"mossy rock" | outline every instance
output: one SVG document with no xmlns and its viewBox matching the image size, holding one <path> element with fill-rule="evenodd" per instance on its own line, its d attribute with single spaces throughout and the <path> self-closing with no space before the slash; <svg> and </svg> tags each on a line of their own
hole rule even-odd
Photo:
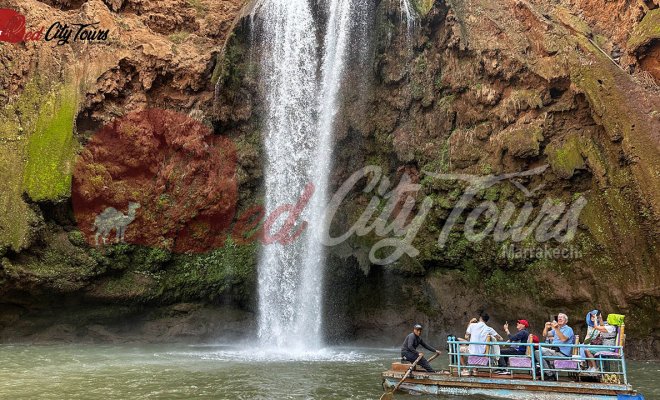
<svg viewBox="0 0 660 400">
<path fill-rule="evenodd" d="M 611 140 L 622 143 L 628 157 L 639 160 L 630 166 L 631 177 L 636 181 L 640 194 L 651 206 L 655 210 L 659 210 L 660 180 L 656 179 L 660 173 L 660 154 L 651 134 L 657 124 L 639 109 L 639 105 L 629 96 L 642 94 L 637 86 L 629 75 L 611 63 L 612 62 L 585 38 L 575 37 L 576 43 L 586 52 L 590 53 L 591 63 L 587 64 L 580 60 L 571 60 L 570 71 L 571 82 L 584 93 L 592 108 L 592 115 L 597 123 L 602 125 Z"/>
<path fill-rule="evenodd" d="M 211 83 L 215 85 L 219 82 L 225 89 L 237 90 L 241 87 L 245 78 L 251 67 L 248 60 L 251 58 L 246 55 L 250 51 L 245 48 L 245 38 L 238 34 L 234 33 L 229 39 L 223 53 L 216 54 L 216 64 L 211 77 Z"/>
<path fill-rule="evenodd" d="M 660 39 L 660 8 L 657 8 L 648 12 L 639 24 L 635 27 L 628 40 L 627 45 L 630 52 L 634 52 L 641 47 L 650 43 L 654 40 Z"/>
<path fill-rule="evenodd" d="M 433 7 L 435 2 L 435 0 L 413 0 L 413 6 L 416 11 L 420 16 L 424 17 L 429 14 Z"/>
<path fill-rule="evenodd" d="M 33 227 L 38 225 L 39 217 L 35 212 L 23 199 L 24 192 L 36 200 L 56 199 L 67 196 L 70 190 L 71 171 L 76 145 L 73 136 L 73 126 L 77 106 L 75 85 L 63 86 L 38 75 L 27 78 L 23 93 L 9 100 L 6 106 L 0 110 L 0 179 L 3 183 L 3 189 L 0 193 L 0 245 L 6 245 L 17 251 L 29 246 L 33 239 L 34 233 Z"/>
<path fill-rule="evenodd" d="M 24 187 L 26 192 L 33 201 L 54 200 L 70 196 L 71 180 L 74 160 L 78 144 L 74 137 L 74 124 L 78 106 L 77 97 L 77 89 L 73 86 L 65 85 L 48 93 L 46 100 L 39 109 L 34 133 L 30 135 L 27 147 L 28 160 L 25 168 Z"/>
<path fill-rule="evenodd" d="M 156 285 L 154 277 L 148 274 L 140 273 L 133 271 L 129 271 L 117 277 L 109 279 L 101 283 L 93 292 L 93 297 L 109 301 L 131 302 L 140 301 L 144 302 L 152 298 L 155 292 Z"/>
<path fill-rule="evenodd" d="M 81 231 L 77 230 L 75 230 L 68 233 L 68 239 L 72 245 L 79 247 L 86 247 L 87 243 L 86 239 L 84 235 Z"/>
<path fill-rule="evenodd" d="M 526 158 L 538 156 L 540 151 L 540 144 L 544 139 L 542 122 L 537 121 L 527 124 L 516 124 L 505 130 L 495 137 L 494 142 L 501 145 L 502 149 L 507 149 L 512 156 L 518 158 Z"/>
<path fill-rule="evenodd" d="M 228 239 L 224 247 L 206 254 L 196 255 L 183 255 L 173 258 L 171 267 L 164 271 L 160 278 L 160 285 L 157 295 L 164 299 L 183 301 L 194 299 L 201 299 L 213 301 L 223 295 L 232 295 L 237 297 L 239 301 L 248 301 L 256 282 L 257 244 L 239 245 Z"/>
<path fill-rule="evenodd" d="M 553 142 L 546 147 L 545 152 L 548 157 L 549 164 L 554 172 L 561 178 L 567 179 L 573 176 L 576 170 L 583 169 L 585 168 L 585 161 L 580 151 L 579 141 L 576 137 L 572 137 L 565 142 L 561 143 Z"/>
<path fill-rule="evenodd" d="M 22 257 L 20 261 L 5 259 L 1 263 L 5 273 L 14 280 L 26 282 L 33 282 L 40 286 L 59 292 L 66 293 L 76 291 L 85 287 L 93 278 L 105 273 L 106 269 L 103 265 L 99 264 L 95 258 L 82 249 L 71 244 L 67 234 L 63 233 L 48 233 L 44 238 L 48 245 L 45 249 L 37 250 L 32 254 Z"/>
<path fill-rule="evenodd" d="M 590 36 L 592 32 L 590 27 L 584 20 L 577 16 L 573 14 L 567 9 L 560 6 L 556 6 L 555 11 L 557 16 L 563 24 L 567 26 L 574 31 L 586 36 Z"/>
</svg>

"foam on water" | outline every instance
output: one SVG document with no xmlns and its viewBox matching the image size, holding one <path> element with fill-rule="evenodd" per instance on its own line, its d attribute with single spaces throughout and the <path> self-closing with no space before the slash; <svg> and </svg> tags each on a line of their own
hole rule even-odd
<svg viewBox="0 0 660 400">
<path fill-rule="evenodd" d="M 295 351 L 289 349 L 277 348 L 254 348 L 236 349 L 242 345 L 224 346 L 214 349 L 204 348 L 203 351 L 180 351 L 163 353 L 167 357 L 181 357 L 198 358 L 204 360 L 242 362 L 252 363 L 253 362 L 265 363 L 300 362 L 329 362 L 358 363 L 371 362 L 377 359 L 377 357 L 366 352 L 362 352 L 357 349 L 325 348 L 319 349 L 306 349 Z"/>
</svg>

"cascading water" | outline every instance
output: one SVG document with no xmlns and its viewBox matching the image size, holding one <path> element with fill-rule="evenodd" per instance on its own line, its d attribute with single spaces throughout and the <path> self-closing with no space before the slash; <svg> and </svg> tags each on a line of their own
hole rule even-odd
<svg viewBox="0 0 660 400">
<path fill-rule="evenodd" d="M 258 11 L 261 24 L 262 56 L 262 77 L 266 93 L 265 139 L 266 159 L 265 183 L 266 191 L 265 206 L 267 215 L 283 204 L 295 204 L 306 184 L 313 181 L 313 160 L 318 144 L 314 114 L 312 110 L 317 97 L 317 79 L 316 26 L 308 0 L 266 0 Z M 290 343 L 289 339 L 300 338 L 303 331 L 298 312 L 302 282 L 300 267 L 304 261 L 304 242 L 299 240 L 287 245 L 276 243 L 264 246 L 260 259 L 258 283 L 259 297 L 259 337 L 263 345 L 279 347 L 297 345 L 301 343 Z M 302 215 L 303 219 L 310 220 L 310 212 L 308 207 Z"/>
<path fill-rule="evenodd" d="M 416 19 L 416 13 L 411 3 L 411 0 L 400 0 L 400 6 L 402 17 L 406 24 L 408 32 L 410 33 L 414 27 Z"/>
<path fill-rule="evenodd" d="M 332 138 L 334 121 L 338 108 L 337 99 L 341 85 L 350 41 L 352 21 L 361 0 L 329 0 L 327 29 L 323 43 L 323 54 L 318 58 L 316 37 L 317 29 L 309 0 L 263 0 L 259 5 L 258 18 L 261 22 L 260 36 L 262 41 L 262 74 L 266 96 L 265 139 L 267 162 L 265 175 L 267 216 L 283 204 L 295 204 L 309 182 L 314 184 L 315 192 L 300 219 L 308 222 L 308 228 L 301 239 L 286 245 L 277 243 L 264 246 L 259 265 L 259 337 L 262 345 L 300 350 L 304 347 L 318 348 L 321 344 L 322 287 L 325 258 L 323 248 L 318 236 L 321 231 L 332 157 Z M 279 230 L 277 224 L 271 231 Z"/>
</svg>

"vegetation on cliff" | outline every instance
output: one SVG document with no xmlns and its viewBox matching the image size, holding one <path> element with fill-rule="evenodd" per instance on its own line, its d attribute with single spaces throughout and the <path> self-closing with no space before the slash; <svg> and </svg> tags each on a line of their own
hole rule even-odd
<svg viewBox="0 0 660 400">
<path fill-rule="evenodd" d="M 593 10 L 566 8 L 543 1 L 413 1 L 418 20 L 411 34 L 401 28 L 399 0 L 379 2 L 371 46 L 374 58 L 369 68 L 352 68 L 342 96 L 333 181 L 335 186 L 364 165 L 382 166 L 393 184 L 405 173 L 421 188 L 415 200 L 430 197 L 434 205 L 413 244 L 421 253 L 382 268 L 369 263 L 369 249 L 381 238 L 372 232 L 331 250 L 328 302 L 346 307 L 343 317 L 357 324 L 375 320 L 393 328 L 412 317 L 450 326 L 463 326 L 465 313 L 487 306 L 497 319 L 523 315 L 538 323 L 561 308 L 576 317 L 595 307 L 629 314 L 631 343 L 639 342 L 638 352 L 659 353 L 655 314 L 658 305 L 660 189 L 659 155 L 660 107 L 658 93 L 630 76 L 614 49 L 626 47 L 640 58 L 655 40 L 658 9 L 648 10 L 626 35 L 608 30 Z M 262 197 L 262 157 L 260 85 L 254 78 L 248 17 L 234 25 L 242 1 L 235 1 L 227 18 L 221 18 L 203 1 L 187 1 L 179 19 L 174 17 L 177 6 L 167 2 L 163 10 L 141 3 L 119 15 L 106 10 L 99 13 L 128 26 L 135 36 L 148 35 L 150 45 L 122 46 L 110 61 L 104 60 L 82 97 L 70 84 L 28 76 L 2 111 L 0 177 L 6 185 L 0 196 L 1 293 L 10 293 L 19 301 L 23 294 L 56 293 L 106 304 L 162 305 L 183 301 L 226 302 L 249 309 L 255 300 L 257 246 L 223 236 L 202 254 L 175 254 L 166 232 L 157 233 L 158 243 L 110 245 L 103 249 L 90 246 L 91 225 L 100 208 L 90 213 L 82 229 L 77 227 L 68 204 L 70 173 L 78 141 L 94 144 L 90 133 L 127 112 L 156 106 L 186 113 L 236 145 L 236 207 L 245 211 Z M 519 183 L 538 190 L 528 197 L 511 181 L 478 192 L 466 213 L 485 200 L 504 210 L 510 202 L 519 210 L 527 201 L 538 209 L 546 201 L 567 204 L 582 196 L 587 199 L 574 240 L 557 248 L 574 247 L 582 256 L 575 259 L 511 259 L 504 248 L 536 249 L 543 245 L 532 237 L 521 242 L 486 240 L 475 242 L 464 237 L 465 215 L 459 218 L 443 249 L 438 246 L 438 235 L 467 185 L 459 181 L 430 179 L 424 172 L 493 175 L 535 168 L 550 165 L 542 176 L 524 178 Z M 132 165 L 118 165 L 100 148 L 87 154 L 87 191 L 97 193 L 109 184 L 122 186 L 117 171 L 129 171 Z M 358 218 L 373 194 L 356 194 L 334 228 L 342 232 Z M 147 214 L 155 227 L 172 204 L 168 191 L 141 200 L 154 206 Z M 117 191 L 116 208 L 124 211 L 130 195 L 150 185 L 146 178 Z M 173 170 L 175 188 L 195 165 L 179 162 Z M 196 206 L 219 193 L 200 190 L 207 197 L 189 199 L 180 191 L 173 196 Z M 201 229 L 190 237 L 205 244 L 210 231 Z M 198 216 L 177 214 L 169 228 Z M 230 26 L 234 33 L 224 47 Z M 380 211 L 388 202 L 381 198 Z"/>
</svg>

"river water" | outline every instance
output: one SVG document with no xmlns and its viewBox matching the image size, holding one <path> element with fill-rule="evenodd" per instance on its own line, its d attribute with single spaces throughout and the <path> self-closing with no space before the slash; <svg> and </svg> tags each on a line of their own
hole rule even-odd
<svg viewBox="0 0 660 400">
<path fill-rule="evenodd" d="M 378 399 L 382 393 L 380 373 L 396 359 L 397 349 L 352 348 L 334 348 L 295 354 L 265 352 L 241 345 L 220 346 L 152 345 L 54 345 L 50 346 L 0 345 L 0 399 L 94 399 L 184 399 L 197 398 L 220 399 Z M 649 400 L 660 399 L 660 362 L 629 362 L 630 379 L 635 388 Z M 422 396 L 396 395 L 397 399 L 427 399 Z M 479 397 L 469 397 L 470 400 L 485 400 Z"/>
</svg>

